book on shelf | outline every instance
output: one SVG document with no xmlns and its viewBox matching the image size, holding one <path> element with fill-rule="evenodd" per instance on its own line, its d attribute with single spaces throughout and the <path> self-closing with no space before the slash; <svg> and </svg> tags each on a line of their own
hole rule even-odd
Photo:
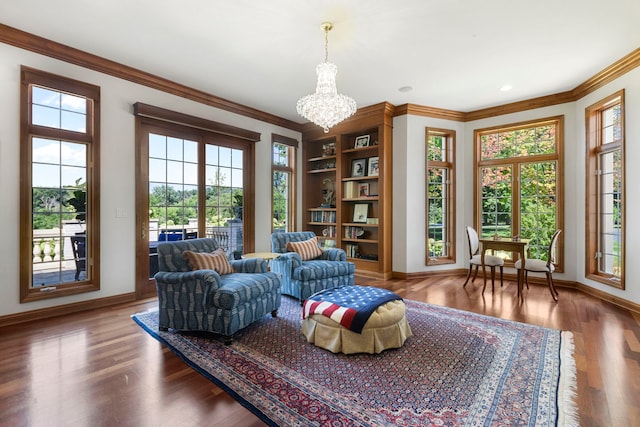
<svg viewBox="0 0 640 427">
<path fill-rule="evenodd" d="M 325 249 L 335 248 L 336 246 L 336 241 L 332 239 L 324 239 L 322 243 L 322 248 Z"/>
<path fill-rule="evenodd" d="M 358 196 L 358 183 L 355 181 L 349 181 L 344 183 L 344 198 L 350 199 L 351 198 L 357 198 Z"/>
<path fill-rule="evenodd" d="M 352 258 L 357 258 L 359 254 L 358 245 L 356 244 L 346 244 L 345 246 L 345 250 L 347 257 Z"/>
<path fill-rule="evenodd" d="M 323 223 L 336 223 L 336 211 L 310 211 L 310 222 Z"/>
</svg>

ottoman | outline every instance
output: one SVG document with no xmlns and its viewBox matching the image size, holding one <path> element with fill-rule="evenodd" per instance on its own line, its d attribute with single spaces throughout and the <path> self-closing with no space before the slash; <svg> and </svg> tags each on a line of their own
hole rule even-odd
<svg viewBox="0 0 640 427">
<path fill-rule="evenodd" d="M 346 354 L 361 353 L 378 354 L 386 349 L 399 348 L 412 334 L 411 330 L 405 316 L 405 303 L 401 300 L 395 300 L 384 303 L 375 309 L 359 333 L 350 330 L 325 315 L 316 313 L 304 318 L 302 322 L 302 332 L 308 342 L 335 353 L 342 353 Z"/>
</svg>

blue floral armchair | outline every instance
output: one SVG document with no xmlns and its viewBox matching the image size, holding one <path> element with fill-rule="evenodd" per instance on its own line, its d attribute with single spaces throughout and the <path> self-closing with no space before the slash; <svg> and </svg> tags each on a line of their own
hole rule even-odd
<svg viewBox="0 0 640 427">
<path fill-rule="evenodd" d="M 223 335 L 226 344 L 231 343 L 233 334 L 269 313 L 275 318 L 281 302 L 281 283 L 278 275 L 267 271 L 267 262 L 260 258 L 229 261 L 235 272 L 230 274 L 222 275 L 213 270 L 192 270 L 182 255 L 186 251 L 211 253 L 219 247 L 216 240 L 209 238 L 196 239 L 163 243 L 157 245 L 159 270 L 155 275 L 159 304 L 159 328 L 166 331 L 170 328 L 187 331 L 206 331 Z"/>
<path fill-rule="evenodd" d="M 339 248 L 324 249 L 319 257 L 311 260 L 303 261 L 299 254 L 295 252 L 287 252 L 287 242 L 301 242 L 315 237 L 314 232 L 279 232 L 271 235 L 272 252 L 282 254 L 271 261 L 271 271 L 281 275 L 282 287 L 281 293 L 295 297 L 302 301 L 318 291 L 346 285 L 354 285 L 355 267 L 353 263 L 346 261 L 346 252 Z"/>
</svg>

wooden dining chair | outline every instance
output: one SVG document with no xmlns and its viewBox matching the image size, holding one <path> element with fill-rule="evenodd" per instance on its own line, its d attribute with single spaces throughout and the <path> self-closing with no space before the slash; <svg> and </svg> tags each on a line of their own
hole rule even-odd
<svg viewBox="0 0 640 427">
<path fill-rule="evenodd" d="M 553 283 L 552 274 L 555 270 L 556 254 L 556 246 L 559 234 L 561 233 L 561 230 L 556 230 L 551 240 L 548 250 L 548 255 L 546 260 L 527 258 L 525 262 L 524 271 L 525 282 L 528 289 L 528 272 L 546 273 L 547 282 L 551 295 L 554 301 L 557 302 L 559 295 Z M 519 271 L 522 267 L 522 260 L 515 261 L 514 267 Z"/>
<path fill-rule="evenodd" d="M 480 252 L 480 247 L 478 234 L 473 227 L 467 226 L 466 229 L 468 239 L 470 259 L 469 260 L 469 270 L 465 281 L 463 287 L 466 287 L 472 272 L 473 267 L 475 266 L 475 272 L 472 280 L 472 284 L 476 278 L 478 270 L 482 265 L 482 258 Z M 500 267 L 500 285 L 503 286 L 503 272 L 504 260 L 499 257 L 491 255 L 485 255 L 484 261 L 486 266 L 490 267 L 491 273 L 492 293 L 494 289 L 494 285 L 495 271 L 496 267 Z M 482 293 L 484 293 L 485 288 L 484 285 Z M 486 276 L 485 278 L 485 287 L 486 285 Z M 487 274 L 484 271 L 483 269 L 483 274 Z"/>
</svg>

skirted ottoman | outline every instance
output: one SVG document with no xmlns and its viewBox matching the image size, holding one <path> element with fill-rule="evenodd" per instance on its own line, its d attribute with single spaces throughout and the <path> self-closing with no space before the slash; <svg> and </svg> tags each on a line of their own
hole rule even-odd
<svg viewBox="0 0 640 427">
<path fill-rule="evenodd" d="M 305 300 L 303 308 L 302 332 L 308 342 L 332 352 L 345 354 L 362 353 L 377 354 L 387 349 L 400 348 L 412 334 L 405 315 L 405 304 L 398 295 L 385 289 L 365 286 L 344 286 L 319 292 Z"/>
</svg>

